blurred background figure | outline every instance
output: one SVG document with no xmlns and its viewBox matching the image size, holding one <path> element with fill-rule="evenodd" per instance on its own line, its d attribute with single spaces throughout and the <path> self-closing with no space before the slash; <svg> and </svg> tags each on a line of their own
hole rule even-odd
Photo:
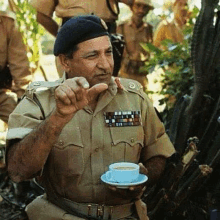
<svg viewBox="0 0 220 220">
<path fill-rule="evenodd" d="M 132 13 L 132 17 L 127 20 L 121 24 L 117 28 L 117 33 L 124 35 L 125 45 L 125 50 L 123 54 L 122 66 L 119 75 L 120 77 L 133 79 L 139 81 L 142 85 L 145 91 L 147 88 L 147 83 L 146 72 L 140 72 L 140 68 L 145 65 L 144 64 L 147 59 L 149 59 L 149 54 L 141 47 L 140 43 L 145 43 L 149 42 L 152 43 L 153 39 L 153 29 L 151 25 L 143 21 L 143 19 L 149 12 L 149 11 L 154 9 L 151 0 L 135 0 L 133 4 L 130 6 Z"/>
<path fill-rule="evenodd" d="M 59 28 L 59 24 L 53 19 L 53 13 L 55 12 L 57 17 L 62 18 L 62 24 L 70 18 L 75 16 L 93 14 L 98 16 L 103 19 L 106 23 L 108 27 L 109 32 L 114 33 L 116 29 L 116 25 L 115 21 L 118 19 L 119 9 L 118 3 L 120 2 L 128 5 L 132 4 L 134 0 L 92 0 L 94 1 L 88 0 L 68 0 L 70 1 L 62 0 L 30 0 L 30 4 L 37 10 L 37 19 L 40 24 L 49 32 L 54 36 L 56 36 Z"/>
<path fill-rule="evenodd" d="M 175 2 L 173 4 L 172 8 L 174 15 L 173 21 L 169 22 L 165 19 L 161 21 L 161 22 L 158 26 L 154 34 L 154 41 L 153 41 L 155 46 L 160 47 L 162 48 L 161 43 L 162 40 L 168 39 L 172 40 L 174 42 L 182 42 L 184 37 L 182 31 L 183 28 L 186 23 L 189 16 L 188 9 L 188 1 L 186 0 L 175 0 Z"/>
<path fill-rule="evenodd" d="M 0 11 L 0 127 L 1 125 L 0 134 L 0 174 L 5 168 L 4 156 L 5 146 L 4 147 L 6 133 L 3 131 L 6 131 L 8 122 L 9 116 L 16 106 L 18 101 L 22 96 L 27 86 L 31 82 L 32 78 L 31 73 L 29 69 L 29 64 L 26 51 L 26 48 L 23 42 L 21 33 L 19 31 L 16 22 L 16 17 L 13 12 L 5 11 Z M 1 183 L 1 177 L 0 180 Z"/>
<path fill-rule="evenodd" d="M 29 64 L 25 46 L 22 39 L 22 36 L 17 27 L 15 18 L 15 14 L 11 12 L 0 11 L 0 57 L 0 74 L 1 78 L 0 83 L 0 119 L 7 123 L 9 115 L 14 109 L 17 103 L 17 99 L 21 98 L 27 86 L 32 80 L 32 76 L 29 68 Z"/>
</svg>

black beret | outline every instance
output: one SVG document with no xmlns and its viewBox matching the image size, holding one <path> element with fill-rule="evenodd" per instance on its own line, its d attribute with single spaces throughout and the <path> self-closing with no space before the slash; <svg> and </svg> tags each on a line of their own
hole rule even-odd
<svg viewBox="0 0 220 220">
<path fill-rule="evenodd" d="M 84 41 L 85 41 L 102 36 L 106 35 L 110 35 L 109 34 L 107 30 L 107 27 L 104 21 L 98 17 L 94 15 L 86 15 L 82 16 L 77 16 L 70 19 L 62 26 L 57 35 L 54 46 L 54 55 L 57 56 L 60 54 L 65 54 L 68 50 L 72 48 L 76 45 Z"/>
</svg>

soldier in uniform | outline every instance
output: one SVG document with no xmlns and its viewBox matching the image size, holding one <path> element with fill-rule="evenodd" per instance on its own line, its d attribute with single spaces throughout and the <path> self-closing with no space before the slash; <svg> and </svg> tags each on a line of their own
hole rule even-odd
<svg viewBox="0 0 220 220">
<path fill-rule="evenodd" d="M 188 16 L 189 15 L 187 9 L 187 0 L 176 0 L 173 5 L 173 8 L 174 18 L 172 22 L 168 22 L 167 20 L 160 21 L 162 22 L 159 24 L 157 29 L 154 34 L 154 41 L 153 41 L 155 46 L 163 48 L 161 44 L 161 41 L 168 39 L 172 40 L 174 42 L 182 42 L 184 38 L 182 31 L 183 28 L 186 23 Z"/>
<path fill-rule="evenodd" d="M 31 73 L 29 69 L 29 64 L 28 60 L 25 46 L 23 42 L 21 34 L 18 29 L 15 19 L 16 19 L 15 14 L 11 12 L 0 11 L 0 55 L 0 74 L 1 78 L 0 83 L 0 119 L 7 123 L 9 115 L 14 109 L 17 103 L 17 98 L 21 98 L 28 84 L 31 82 L 32 78 Z"/>
<path fill-rule="evenodd" d="M 70 18 L 75 16 L 82 15 L 86 15 L 93 14 L 98 16 L 103 19 L 106 23 L 108 27 L 109 32 L 115 33 L 116 29 L 116 25 L 115 21 L 118 19 L 119 9 L 118 2 L 121 2 L 130 5 L 133 3 L 133 0 L 97 0 L 93 1 L 87 0 L 82 1 L 80 0 L 72 0 L 68 1 L 64 0 L 31 0 L 30 3 L 37 11 L 37 19 L 40 24 L 45 27 L 45 29 L 49 32 L 54 36 L 56 36 L 58 32 L 59 26 L 56 21 L 52 18 L 54 10 L 56 12 L 56 16 L 62 19 L 62 23 L 63 23 Z"/>
<path fill-rule="evenodd" d="M 101 19 L 93 15 L 73 17 L 61 27 L 55 42 L 54 53 L 60 60 L 65 70 L 63 78 L 55 82 L 33 82 L 26 91 L 26 95 L 11 115 L 9 121 L 9 130 L 7 136 L 7 166 L 9 174 L 13 181 L 18 182 L 35 177 L 45 189 L 46 194 L 37 198 L 27 206 L 26 210 L 30 220 L 48 220 L 63 219 L 67 220 L 92 219 L 148 219 L 146 213 L 142 215 L 138 198 L 143 192 L 145 184 L 138 185 L 127 189 L 119 189 L 115 187 L 109 187 L 100 180 L 101 175 L 108 170 L 110 164 L 123 161 L 139 163 L 143 173 L 148 174 L 149 179 L 148 184 L 154 184 L 164 169 L 166 158 L 175 152 L 162 123 L 159 119 L 151 103 L 138 82 L 128 79 L 113 78 L 112 75 L 114 62 L 112 52 L 112 48 L 107 27 Z M 136 216 L 135 206 L 138 213 L 140 217 Z"/>
<path fill-rule="evenodd" d="M 122 66 L 119 75 L 124 78 L 128 78 L 136 80 L 140 82 L 145 90 L 147 89 L 147 84 L 146 71 L 141 72 L 139 68 L 143 67 L 146 60 L 149 59 L 149 54 L 141 47 L 140 43 L 145 43 L 149 42 L 152 43 L 153 39 L 153 34 L 152 27 L 150 24 L 143 22 L 143 18 L 148 14 L 148 12 L 154 8 L 150 0 L 135 0 L 133 5 L 131 7 L 132 13 L 132 17 L 128 20 L 119 25 L 117 29 L 117 33 L 121 33 L 124 37 L 125 43 L 125 50 L 123 55 Z"/>
</svg>

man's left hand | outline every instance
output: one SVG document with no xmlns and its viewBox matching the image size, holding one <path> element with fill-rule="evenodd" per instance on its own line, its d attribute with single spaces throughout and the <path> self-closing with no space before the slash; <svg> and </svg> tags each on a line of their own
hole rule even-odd
<svg viewBox="0 0 220 220">
<path fill-rule="evenodd" d="M 123 189 L 118 188 L 114 186 L 109 186 L 109 190 L 110 189 L 115 192 L 121 195 L 123 198 L 128 199 L 140 199 L 146 188 L 145 184 L 139 184 L 141 185 L 131 186 L 129 188 Z M 140 173 L 143 174 L 147 175 L 148 173 L 148 171 L 146 167 L 141 163 L 139 163 L 140 169 Z"/>
</svg>

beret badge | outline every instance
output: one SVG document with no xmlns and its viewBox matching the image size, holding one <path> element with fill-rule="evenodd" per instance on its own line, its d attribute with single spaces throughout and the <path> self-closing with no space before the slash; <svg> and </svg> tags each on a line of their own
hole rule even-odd
<svg viewBox="0 0 220 220">
<path fill-rule="evenodd" d="M 108 30 L 108 28 L 105 22 L 103 21 L 105 20 L 100 19 L 102 25 L 105 30 Z"/>
</svg>

